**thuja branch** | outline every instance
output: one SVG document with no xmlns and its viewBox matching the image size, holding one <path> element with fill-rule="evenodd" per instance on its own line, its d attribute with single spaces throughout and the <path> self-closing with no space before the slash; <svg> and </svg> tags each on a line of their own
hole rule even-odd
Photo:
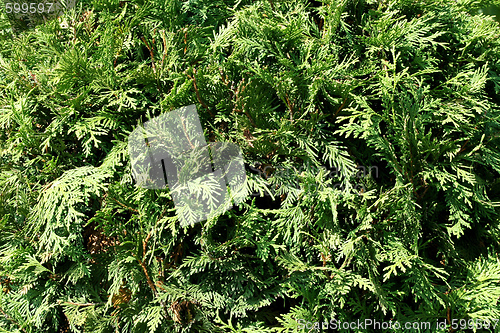
<svg viewBox="0 0 500 333">
<path fill-rule="evenodd" d="M 0 311 L 5 318 L 14 324 L 18 326 L 21 331 L 27 333 L 27 332 L 23 327 L 22 325 L 17 322 L 17 321 L 6 313 L 4 311 L 0 306 Z"/>
<path fill-rule="evenodd" d="M 164 216 L 166 214 L 167 208 L 165 208 L 160 216 L 157 220 L 154 227 L 150 230 L 146 238 L 143 242 L 142 247 L 143 245 L 142 251 L 143 249 L 142 257 L 141 259 L 137 258 L 138 261 L 144 272 L 148 285 L 152 291 L 154 296 L 157 297 L 157 290 L 148 272 L 148 268 L 145 261 L 147 250 L 147 245 L 150 239 L 151 239 L 152 233 L 156 229 L 157 225 L 159 222 Z M 169 316 L 168 313 L 166 306 L 163 301 L 159 301 L 164 309 L 166 315 Z"/>
<path fill-rule="evenodd" d="M 245 107 L 245 103 L 241 102 L 243 93 L 247 87 L 251 82 L 251 78 L 245 85 L 245 79 L 242 79 L 235 89 L 234 85 L 230 86 L 228 81 L 227 74 L 226 77 L 220 67 L 219 70 L 223 84 L 229 89 L 231 100 L 233 104 L 233 111 L 236 112 L 241 113 L 243 112 L 254 127 L 258 127 L 248 111 Z"/>
</svg>

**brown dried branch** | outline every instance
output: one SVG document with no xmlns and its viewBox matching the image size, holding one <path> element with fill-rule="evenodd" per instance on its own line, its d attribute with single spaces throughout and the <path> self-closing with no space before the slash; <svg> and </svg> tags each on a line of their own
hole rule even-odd
<svg viewBox="0 0 500 333">
<path fill-rule="evenodd" d="M 156 74 L 156 68 L 155 64 L 153 51 L 152 49 L 146 41 L 144 37 L 141 37 L 141 39 L 144 43 L 148 49 L 149 51 L 152 63 L 153 72 Z M 153 41 L 154 43 L 154 40 Z"/>
<path fill-rule="evenodd" d="M 160 32 L 162 37 L 163 45 L 163 55 L 161 65 L 161 66 L 163 70 L 164 63 L 166 56 L 166 43 L 165 34 L 165 30 L 161 30 Z"/>
<path fill-rule="evenodd" d="M 187 132 L 187 130 L 184 122 L 184 118 L 182 117 L 181 117 L 181 122 L 183 129 L 184 134 L 187 139 L 189 144 L 192 150 L 193 149 L 195 148 L 191 141 Z"/>
<path fill-rule="evenodd" d="M 274 12 L 275 8 L 274 5 L 273 0 L 269 0 L 271 7 L 271 8 Z"/>
<path fill-rule="evenodd" d="M 94 306 L 98 305 L 105 304 L 104 302 L 94 303 L 77 303 L 66 301 L 58 301 L 59 304 L 66 304 L 80 306 Z"/>
<path fill-rule="evenodd" d="M 135 211 L 133 212 L 139 213 L 139 211 L 124 204 L 120 202 L 114 198 L 110 197 L 110 199 L 111 199 L 117 203 L 121 206 L 132 211 Z"/>
<path fill-rule="evenodd" d="M 157 296 L 157 291 L 154 284 L 151 279 L 148 273 L 146 264 L 145 263 L 143 260 L 138 260 L 145 274 L 148 285 L 151 289 L 152 290 L 155 297 Z"/>
<path fill-rule="evenodd" d="M 338 114 L 343 108 L 344 107 L 347 100 L 347 98 L 345 98 L 343 102 L 334 115 L 334 119 L 336 118 Z"/>
<path fill-rule="evenodd" d="M 196 68 L 193 68 L 193 76 L 191 76 L 188 74 L 187 73 L 188 78 L 192 80 L 193 82 L 196 95 L 199 102 L 208 112 L 212 117 L 216 117 L 215 116 L 210 110 L 209 107 L 205 104 L 201 98 L 198 87 L 196 79 L 196 75 L 197 71 Z"/>
</svg>

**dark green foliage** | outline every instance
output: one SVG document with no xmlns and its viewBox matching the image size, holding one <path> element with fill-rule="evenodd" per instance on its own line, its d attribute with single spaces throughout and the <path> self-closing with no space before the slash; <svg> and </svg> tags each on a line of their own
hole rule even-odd
<svg viewBox="0 0 500 333">
<path fill-rule="evenodd" d="M 300 330 L 299 321 L 361 320 L 431 322 L 458 319 L 500 319 L 500 242 L 500 25 L 490 17 L 473 14 L 490 2 L 470 1 L 377 1 L 371 0 L 315 1 L 237 0 L 138 1 L 95 0 L 82 2 L 62 16 L 26 31 L 12 33 L 4 13 L 0 20 L 0 278 L 0 331 L 5 332 L 292 332 Z M 181 229 L 168 190 L 144 190 L 133 185 L 126 137 L 137 125 L 165 112 L 196 103 L 207 141 L 231 141 L 243 148 L 250 194 L 245 203 L 211 220 Z M 449 332 L 434 326 L 429 332 Z"/>
</svg>

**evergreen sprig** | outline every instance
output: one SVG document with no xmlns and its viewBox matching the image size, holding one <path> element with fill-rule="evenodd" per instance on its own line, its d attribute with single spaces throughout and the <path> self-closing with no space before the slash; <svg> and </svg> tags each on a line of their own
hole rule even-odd
<svg viewBox="0 0 500 333">
<path fill-rule="evenodd" d="M 496 1 L 407 1 L 341 0 L 306 1 L 246 0 L 186 1 L 94 0 L 80 2 L 75 8 L 30 30 L 12 30 L 6 15 L 0 11 L 0 295 L 0 331 L 13 332 L 300 332 L 302 322 L 361 321 L 438 322 L 465 319 L 490 321 L 489 333 L 500 314 L 500 264 L 498 260 L 500 229 L 500 37 L 499 23 L 476 11 Z M 195 103 L 208 141 L 235 142 L 242 149 L 247 172 L 245 201 L 231 210 L 192 226 L 181 226 L 169 190 L 147 190 L 134 186 L 126 138 L 137 126 L 164 113 Z M 452 332 L 434 326 L 429 332 Z"/>
</svg>

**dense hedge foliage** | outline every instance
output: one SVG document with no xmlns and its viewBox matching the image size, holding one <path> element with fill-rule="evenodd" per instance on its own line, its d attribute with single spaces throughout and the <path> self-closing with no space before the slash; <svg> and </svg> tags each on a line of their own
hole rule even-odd
<svg viewBox="0 0 500 333">
<path fill-rule="evenodd" d="M 311 1 L 245 0 L 129 0 L 85 0 L 62 16 L 30 29 L 13 32 L 4 13 L 0 20 L 0 263 L 0 331 L 6 332 L 301 332 L 305 322 L 372 320 L 433 323 L 461 319 L 499 320 L 500 316 L 500 241 L 500 25 L 490 17 L 473 14 L 486 3 L 469 0 L 338 0 Z M 134 186 L 127 147 L 127 135 L 147 119 L 189 104 L 197 105 L 207 141 L 233 142 L 242 147 L 250 194 L 245 202 L 212 220 L 181 228 L 168 190 L 146 190 Z M 420 332 L 472 331 L 433 327 Z M 349 332 L 372 332 L 373 328 L 355 329 Z"/>
</svg>

